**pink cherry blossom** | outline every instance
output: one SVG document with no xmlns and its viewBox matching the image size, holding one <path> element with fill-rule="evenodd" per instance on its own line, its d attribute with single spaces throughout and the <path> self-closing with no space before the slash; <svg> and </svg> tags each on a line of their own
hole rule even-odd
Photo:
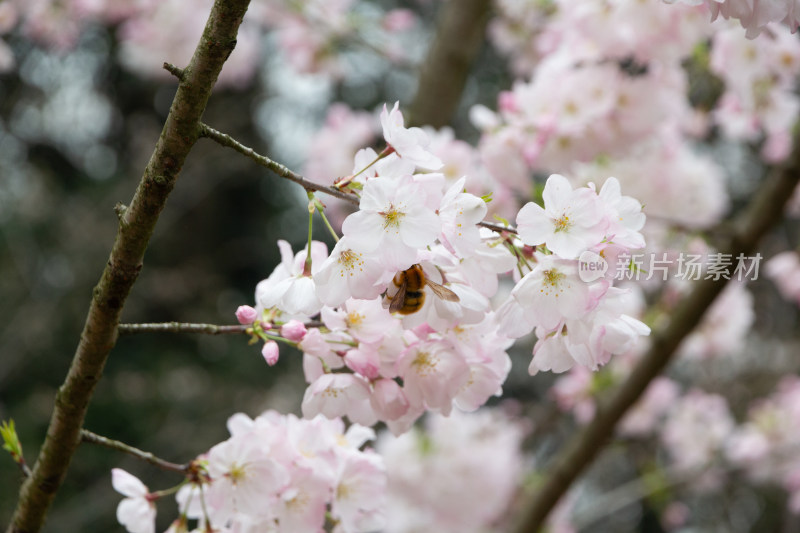
<svg viewBox="0 0 800 533">
<path fill-rule="evenodd" d="M 522 207 L 517 217 L 518 230 L 520 238 L 525 244 L 534 245 L 544 244 L 554 253 L 564 258 L 571 259 L 576 258 L 583 251 L 599 243 L 602 239 L 606 228 L 596 194 L 591 189 L 583 188 L 573 190 L 567 179 L 560 175 L 554 174 L 547 179 L 543 195 L 545 208 L 531 202 Z"/>
<path fill-rule="evenodd" d="M 380 419 L 387 420 L 394 420 L 400 418 L 408 412 L 409 408 L 409 403 L 402 389 L 397 382 L 392 379 L 383 378 L 374 382 L 373 389 L 370 400 L 373 409 Z"/>
<path fill-rule="evenodd" d="M 323 374 L 306 389 L 302 404 L 302 410 L 305 418 L 312 418 L 318 414 L 322 414 L 328 418 L 334 418 L 348 415 L 359 414 L 364 407 L 364 402 L 368 404 L 370 391 L 366 381 L 359 377 L 352 374 L 339 373 L 335 374 Z"/>
<path fill-rule="evenodd" d="M 446 415 L 451 411 L 453 400 L 467 383 L 470 375 L 469 367 L 461 356 L 447 343 L 431 342 L 419 343 L 409 348 L 398 360 L 398 371 L 404 382 L 404 392 L 412 405 L 424 405 L 429 409 L 434 409 Z"/>
<path fill-rule="evenodd" d="M 385 531 L 389 533 L 408 533 L 412 531 L 496 531 L 498 521 L 507 513 L 519 485 L 525 462 L 521 446 L 528 429 L 498 407 L 467 414 L 454 410 L 449 417 L 430 415 L 426 418 L 424 427 L 404 434 L 396 438 L 386 433 L 380 434 L 377 448 L 385 460 L 388 477 L 387 520 Z"/>
<path fill-rule="evenodd" d="M 373 531 L 385 525 L 384 507 L 387 488 L 387 480 L 382 459 L 374 453 L 342 453 L 331 509 L 332 515 L 340 521 L 343 531 L 358 533 Z"/>
</svg>

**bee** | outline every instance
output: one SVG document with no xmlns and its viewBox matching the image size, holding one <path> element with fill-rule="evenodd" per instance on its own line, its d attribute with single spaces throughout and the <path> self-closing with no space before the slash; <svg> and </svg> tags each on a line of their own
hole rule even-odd
<svg viewBox="0 0 800 533">
<path fill-rule="evenodd" d="M 424 287 L 427 285 L 436 296 L 446 301 L 456 302 L 460 301 L 458 295 L 451 290 L 429 279 L 419 264 L 414 264 L 409 269 L 397 273 L 393 279 L 393 283 L 397 288 L 396 294 L 387 297 L 390 302 L 389 312 L 398 312 L 402 315 L 413 314 L 421 309 L 425 301 Z"/>
</svg>

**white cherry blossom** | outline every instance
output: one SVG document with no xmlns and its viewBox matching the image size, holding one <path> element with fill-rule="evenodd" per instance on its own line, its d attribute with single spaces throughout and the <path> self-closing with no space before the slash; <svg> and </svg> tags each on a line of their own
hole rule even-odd
<svg viewBox="0 0 800 533">
<path fill-rule="evenodd" d="M 112 472 L 112 485 L 115 490 L 126 497 L 119 504 L 117 508 L 117 521 L 131 533 L 155 533 L 156 506 L 149 498 L 149 490 L 139 479 L 122 469 L 114 468 Z"/>
<path fill-rule="evenodd" d="M 353 249 L 363 253 L 370 253 L 379 259 L 386 269 L 393 270 L 405 270 L 417 261 L 417 251 L 433 243 L 440 232 L 441 223 L 434 210 L 425 206 L 426 198 L 423 187 L 410 175 L 398 179 L 376 178 L 369 180 L 363 190 L 359 211 L 348 216 L 343 223 L 342 230 Z"/>
<path fill-rule="evenodd" d="M 606 229 L 596 193 L 588 188 L 573 189 L 566 178 L 556 173 L 548 178 L 543 192 L 544 208 L 532 202 L 523 206 L 517 217 L 518 230 L 520 238 L 525 244 L 532 245 L 544 244 L 554 253 L 564 258 L 571 259 L 577 258 L 581 252 L 599 243 L 603 238 Z"/>
<path fill-rule="evenodd" d="M 390 113 L 385 106 L 380 116 L 384 137 L 388 145 L 392 147 L 400 158 L 412 162 L 419 167 L 430 170 L 439 170 L 443 165 L 442 161 L 427 149 L 430 142 L 427 134 L 422 129 L 414 127 L 405 129 L 403 115 L 398 108 L 400 103 L 396 102 Z"/>
</svg>

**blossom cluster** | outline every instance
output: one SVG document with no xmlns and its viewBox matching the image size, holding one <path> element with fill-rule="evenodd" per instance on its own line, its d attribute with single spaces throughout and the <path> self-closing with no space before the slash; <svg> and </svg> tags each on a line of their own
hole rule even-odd
<svg viewBox="0 0 800 533">
<path fill-rule="evenodd" d="M 777 27 L 774 23 L 781 23 L 795 32 L 800 22 L 800 13 L 797 8 L 797 3 L 793 0 L 758 1 L 746 0 L 663 0 L 668 3 L 679 2 L 693 6 L 705 5 L 710 11 L 712 21 L 721 15 L 725 19 L 737 19 L 746 30 L 746 34 L 749 39 L 753 39 L 761 34 L 768 24 L 773 23 L 769 29 L 773 29 Z"/>
<path fill-rule="evenodd" d="M 274 31 L 277 43 L 295 69 L 301 72 L 324 72 L 329 75 L 341 76 L 345 71 L 341 50 L 345 44 L 353 42 L 362 49 L 375 49 L 384 56 L 398 60 L 405 58 L 402 38 L 416 25 L 416 16 L 408 9 L 382 10 L 374 7 L 366 9 L 354 0 L 288 2 L 269 0 L 255 0 L 238 32 L 236 49 L 227 62 L 219 80 L 222 85 L 242 87 L 251 81 L 258 66 L 262 37 L 266 31 Z M 209 0 L 197 0 L 189 11 L 181 0 L 139 0 L 128 2 L 113 0 L 70 0 L 59 2 L 48 0 L 8 0 L 0 8 L 0 37 L 18 28 L 28 38 L 58 51 L 66 51 L 76 46 L 86 28 L 98 23 L 113 27 L 120 42 L 119 53 L 122 64 L 131 71 L 144 76 L 165 78 L 170 75 L 160 67 L 165 60 L 180 66 L 188 64 L 213 2 Z M 16 63 L 12 49 L 0 39 L 0 73 L 12 69 Z M 175 31 L 162 31 L 168 27 Z"/>
<path fill-rule="evenodd" d="M 424 426 L 397 437 L 385 433 L 378 436 L 376 450 L 384 459 L 388 476 L 386 533 L 411 533 L 421 531 L 462 532 L 498 531 L 498 523 L 508 516 L 507 512 L 521 484 L 521 476 L 527 465 L 520 449 L 527 430 L 514 417 L 497 408 L 487 408 L 471 414 L 454 411 L 450 417 L 427 416 Z"/>
<path fill-rule="evenodd" d="M 774 483 L 783 487 L 790 493 L 789 508 L 795 513 L 800 512 L 800 462 L 798 454 L 800 450 L 800 437 L 795 430 L 800 422 L 800 377 L 791 376 L 783 379 L 775 390 L 769 397 L 759 400 L 751 407 L 746 420 L 732 435 L 727 446 L 727 456 L 732 463 L 743 468 L 750 478 L 760 483 Z"/>
<path fill-rule="evenodd" d="M 306 420 L 268 410 L 253 420 L 240 412 L 227 421 L 231 437 L 213 447 L 193 463 L 194 475 L 176 494 L 181 516 L 169 528 L 168 533 L 188 531 L 188 520 L 197 520 L 197 531 L 246 531 L 300 533 L 321 531 L 326 521 L 326 512 L 340 533 L 374 531 L 384 526 L 384 499 L 388 482 L 382 458 L 370 450 L 360 451 L 364 443 L 376 437 L 371 429 L 352 424 L 345 432 L 342 420 L 328 420 L 323 417 Z M 111 472 L 114 489 L 127 497 L 118 504 L 117 519 L 131 533 L 153 533 L 156 510 L 154 502 L 163 493 L 151 493 L 143 483 L 123 470 L 116 469 Z"/>
<path fill-rule="evenodd" d="M 607 363 L 612 354 L 627 352 L 639 336 L 648 335 L 650 330 L 645 324 L 624 312 L 629 291 L 612 286 L 614 271 L 599 272 L 590 278 L 581 275 L 580 266 L 605 257 L 611 259 L 643 246 L 645 241 L 639 232 L 645 221 L 640 204 L 633 198 L 621 195 L 619 184 L 615 178 L 609 178 L 598 193 L 592 186 L 573 189 L 564 176 L 552 175 L 547 181 L 543 192 L 544 208 L 532 202 L 522 207 L 517 218 L 519 237 L 525 244 L 537 247 L 543 245 L 552 253 L 547 255 L 538 250 L 531 256 L 536 265 L 512 290 L 511 297 L 499 311 L 509 336 L 518 337 L 535 328 L 537 340 L 529 370 L 532 375 L 540 370 L 565 371 L 577 363 L 594 370 Z"/>
<path fill-rule="evenodd" d="M 493 230 L 479 227 L 487 212 L 486 200 L 464 191 L 466 176 L 450 184 L 439 171 L 444 163 L 428 149 L 430 141 L 423 129 L 405 127 L 397 103 L 391 111 L 385 108 L 380 117 L 387 148 L 380 153 L 365 148 L 355 155 L 355 172 L 337 181 L 339 188 L 359 193 L 359 209 L 343 220 L 342 236 L 329 254 L 324 243 L 313 241 L 295 256 L 286 242 L 279 242 L 283 262 L 256 289 L 256 307 L 238 317 L 267 341 L 263 353 L 271 365 L 278 359 L 276 340 L 293 340 L 304 353 L 304 370 L 309 385 L 303 401 L 304 415 L 348 416 L 352 421 L 368 426 L 382 420 L 399 435 L 428 409 L 447 416 L 454 406 L 471 412 L 499 393 L 511 366 L 507 350 L 515 339 L 535 329 L 539 338 L 530 370 L 564 371 L 576 363 L 595 369 L 609 361 L 611 354 L 625 351 L 638 336 L 650 334 L 647 326 L 621 311 L 627 291 L 613 286 L 612 275 L 586 282 L 578 278 L 578 259 L 582 252 L 592 257 L 613 256 L 643 246 L 641 203 L 621 194 L 618 180 L 609 178 L 598 192 L 593 186 L 574 189 L 562 175 L 551 175 L 544 188 L 544 208 L 530 201 L 517 215 L 518 235 L 505 226 Z M 493 303 L 499 284 L 498 276 L 513 271 L 521 279 L 505 302 Z M 293 326 L 318 314 L 324 327 L 294 332 Z"/>
</svg>

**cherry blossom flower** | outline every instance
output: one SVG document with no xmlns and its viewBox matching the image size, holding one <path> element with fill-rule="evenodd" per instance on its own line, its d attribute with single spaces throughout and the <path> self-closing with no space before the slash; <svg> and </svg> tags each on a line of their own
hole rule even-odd
<svg viewBox="0 0 800 533">
<path fill-rule="evenodd" d="M 645 239 L 639 231 L 644 226 L 646 218 L 642 211 L 642 206 L 640 202 L 629 196 L 622 196 L 619 182 L 616 178 L 612 177 L 606 180 L 598 194 L 607 213 L 608 225 L 606 232 L 609 241 L 622 246 L 634 249 L 643 248 L 645 244 Z"/>
<path fill-rule="evenodd" d="M 469 257 L 480 245 L 480 232 L 476 224 L 484 219 L 487 211 L 486 202 L 474 195 L 463 192 L 466 178 L 461 178 L 449 188 L 442 199 L 438 212 L 442 223 L 442 233 L 440 241 L 454 253 L 461 257 Z"/>
<path fill-rule="evenodd" d="M 579 279 L 577 262 L 537 254 L 538 263 L 534 270 L 527 274 L 513 289 L 512 296 L 531 316 L 534 323 L 548 330 L 554 330 L 564 318 L 582 318 L 593 305 L 596 297 L 590 294 L 589 285 Z"/>
<path fill-rule="evenodd" d="M 278 491 L 284 487 L 289 480 L 289 476 L 285 467 L 268 456 L 268 450 L 263 443 L 246 435 L 237 435 L 213 447 L 208 454 L 208 473 L 214 480 L 207 492 L 207 503 L 218 517 L 229 517 L 238 513 L 264 517 L 268 508 L 264 506 L 264 502 L 276 497 Z"/>
<path fill-rule="evenodd" d="M 115 490 L 126 497 L 120 503 L 117 508 L 117 521 L 131 533 L 155 533 L 156 508 L 150 497 L 149 490 L 138 478 L 119 468 L 113 468 L 112 473 L 112 484 Z"/>
<path fill-rule="evenodd" d="M 349 532 L 365 532 L 374 531 L 384 526 L 386 521 L 383 512 L 387 487 L 387 480 L 382 459 L 374 453 L 346 453 L 341 456 L 331 509 L 332 515 L 340 521 L 342 530 Z"/>
<path fill-rule="evenodd" d="M 422 129 L 414 127 L 408 129 L 404 127 L 404 120 L 402 114 L 399 110 L 399 102 L 396 102 L 391 112 L 387 111 L 385 104 L 380 117 L 384 137 L 388 145 L 402 158 L 414 163 L 418 167 L 430 170 L 439 170 L 443 165 L 440 159 L 428 151 L 429 140 L 427 135 Z"/>
<path fill-rule="evenodd" d="M 441 229 L 441 222 L 433 210 L 425 206 L 426 196 L 421 185 L 410 176 L 398 179 L 378 178 L 369 180 L 364 188 L 360 203 L 360 209 L 345 219 L 342 229 L 351 246 L 360 252 L 371 253 L 381 261 L 385 268 L 397 271 L 406 269 L 417 262 L 417 250 L 433 243 Z"/>
<path fill-rule="evenodd" d="M 404 392 L 412 405 L 424 405 L 429 409 L 434 409 L 445 415 L 450 414 L 453 400 L 467 383 L 470 376 L 469 367 L 464 360 L 448 343 L 434 342 L 421 342 L 409 348 L 398 360 L 398 371 L 404 382 Z"/>
<path fill-rule="evenodd" d="M 336 245 L 330 255 L 322 264 L 314 277 L 317 297 L 327 306 L 338 306 L 350 297 L 369 300 L 378 296 L 384 287 L 377 283 L 384 271 L 377 259 L 371 255 L 354 250 L 351 246 L 351 240 L 344 236 Z"/>
<path fill-rule="evenodd" d="M 302 410 L 305 418 L 311 418 L 319 414 L 332 418 L 349 415 L 351 419 L 358 418 L 364 403 L 368 404 L 370 392 L 367 384 L 363 379 L 351 374 L 339 373 L 335 374 L 323 374 L 306 389 L 302 404 Z"/>
<path fill-rule="evenodd" d="M 414 531 L 490 531 L 496 529 L 496 521 L 506 514 L 518 488 L 525 461 L 521 446 L 528 429 L 500 409 L 493 408 L 467 414 L 454 410 L 449 417 L 430 415 L 425 420 L 424 431 L 415 429 L 396 438 L 385 432 L 378 437 L 377 449 L 385 460 L 388 477 L 387 520 L 385 531 L 389 533 L 410 533 Z"/>
<path fill-rule="evenodd" d="M 534 245 L 544 244 L 554 253 L 566 259 L 574 259 L 583 251 L 595 245 L 601 241 L 606 230 L 596 193 L 590 189 L 586 188 L 573 189 L 565 177 L 554 173 L 547 180 L 543 194 L 545 208 L 531 202 L 522 207 L 517 217 L 518 230 L 520 238 L 525 244 Z"/>
<path fill-rule="evenodd" d="M 311 316 L 318 312 L 322 305 L 317 296 L 314 282 L 311 276 L 319 270 L 319 266 L 327 256 L 327 247 L 324 243 L 317 241 L 312 241 L 311 250 L 311 272 L 305 272 L 306 266 L 307 249 L 305 248 L 296 255 L 293 254 L 289 243 L 279 239 L 278 244 L 281 254 L 281 262 L 267 279 L 260 282 L 256 288 L 256 301 L 262 309 L 269 309 L 275 307 L 282 311 L 291 315 Z"/>
<path fill-rule="evenodd" d="M 380 342 L 386 334 L 390 334 L 398 325 L 397 321 L 392 318 L 388 310 L 384 308 L 379 300 L 364 300 L 350 299 L 337 310 L 326 307 L 322 309 L 321 317 L 326 326 L 332 331 L 345 331 L 359 341 L 370 343 Z"/>
<path fill-rule="evenodd" d="M 379 418 L 385 420 L 395 420 L 401 417 L 407 413 L 409 409 L 409 402 L 399 384 L 392 379 L 383 378 L 374 382 L 373 387 L 373 391 L 370 397 L 370 401 L 373 409 Z"/>
</svg>

